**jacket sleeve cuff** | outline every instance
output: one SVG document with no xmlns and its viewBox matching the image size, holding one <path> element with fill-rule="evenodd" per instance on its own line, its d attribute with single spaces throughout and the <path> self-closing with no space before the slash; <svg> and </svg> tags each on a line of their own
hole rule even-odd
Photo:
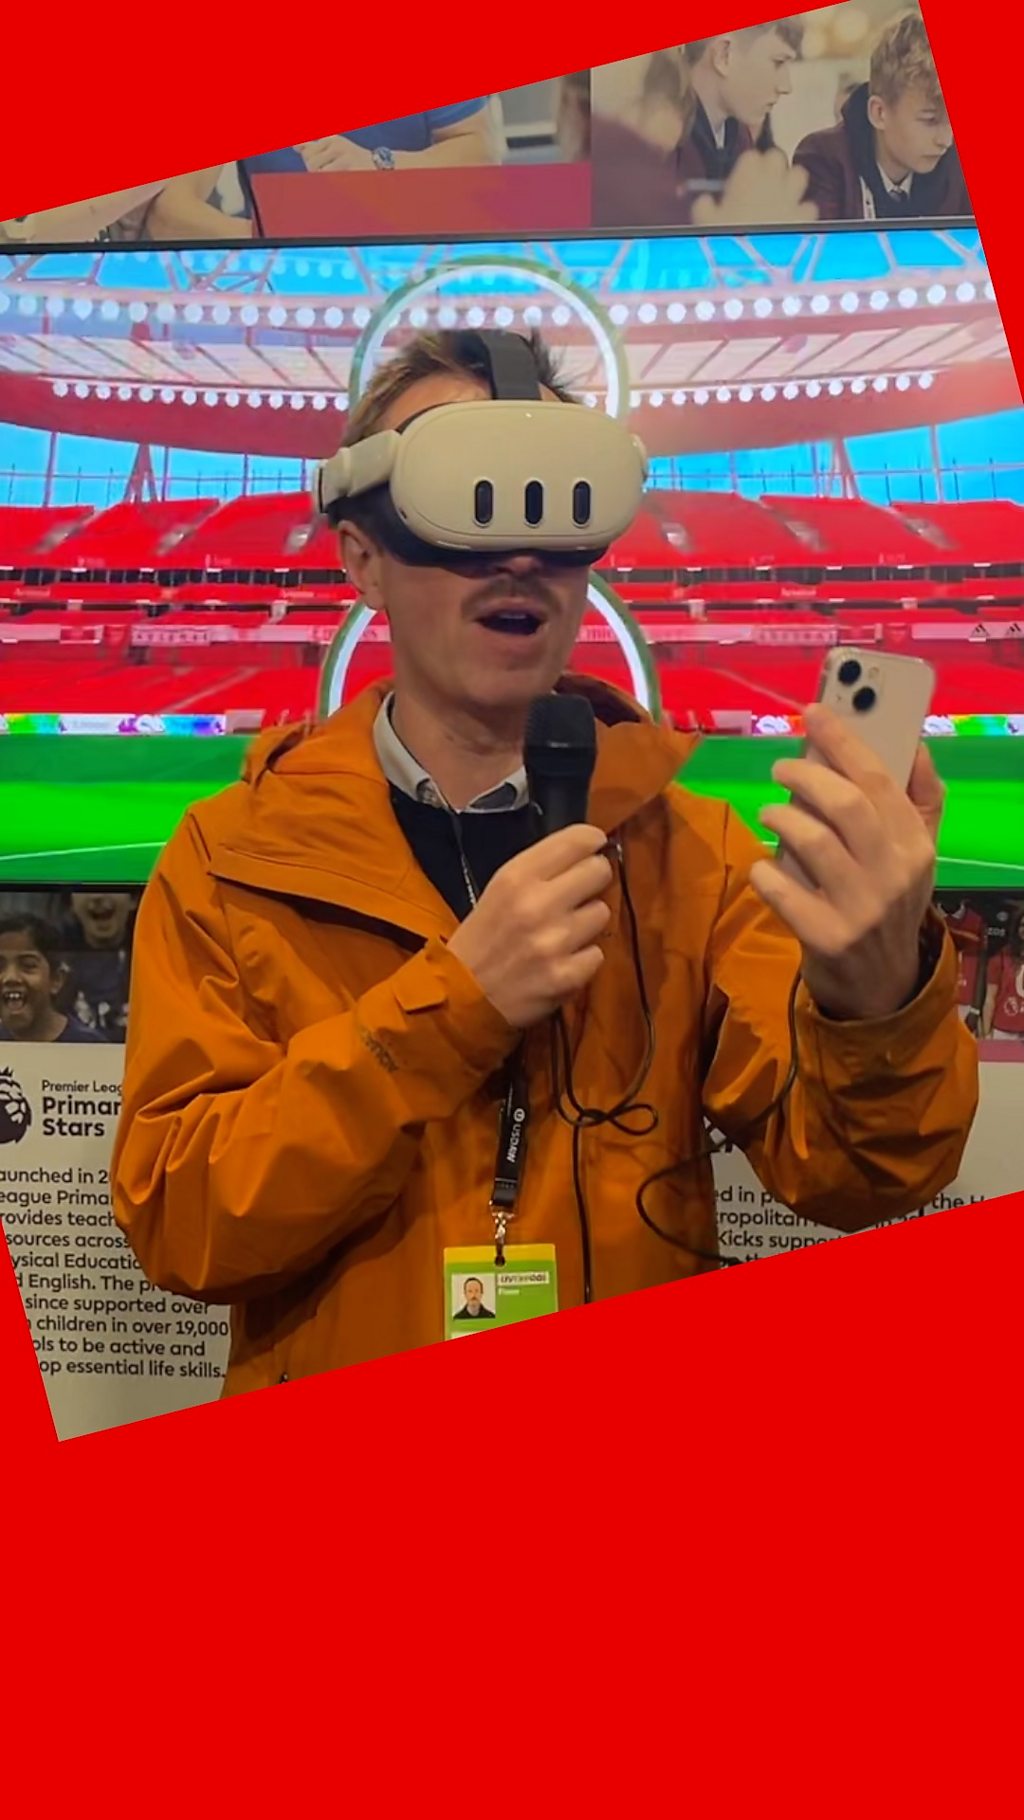
<svg viewBox="0 0 1024 1820">
<path fill-rule="evenodd" d="M 913 999 L 906 1006 L 884 1018 L 856 1021 L 836 1021 L 819 1012 L 803 983 L 799 986 L 796 1005 L 796 1020 L 801 1049 L 810 1055 L 820 1078 L 827 1081 L 834 1070 L 850 1081 L 870 1082 L 883 1074 L 890 1078 L 909 1068 L 945 1022 L 956 1017 L 956 957 L 951 937 L 936 914 L 931 911 L 926 927 L 938 950 L 929 974 Z"/>
<path fill-rule="evenodd" d="M 432 941 L 394 975 L 362 996 L 355 1007 L 355 1036 L 363 1050 L 380 1071 L 380 1090 L 394 1096 L 404 1123 L 446 1118 L 502 1064 L 519 1041 L 520 1033 L 510 1026 L 485 996 L 472 975 L 441 941 Z"/>
</svg>

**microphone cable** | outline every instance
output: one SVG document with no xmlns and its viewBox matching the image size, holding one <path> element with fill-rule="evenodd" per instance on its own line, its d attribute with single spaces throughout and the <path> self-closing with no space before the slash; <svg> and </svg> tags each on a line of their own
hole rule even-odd
<svg viewBox="0 0 1024 1820">
<path fill-rule="evenodd" d="M 572 1166 L 574 1194 L 581 1233 L 585 1305 L 593 1300 L 590 1228 L 582 1177 L 582 1139 L 584 1131 L 608 1125 L 628 1137 L 650 1136 L 661 1124 L 656 1107 L 640 1098 L 654 1059 L 656 1043 L 655 1030 L 643 966 L 638 919 L 632 897 L 621 839 L 613 839 L 608 845 L 617 860 L 644 1033 L 644 1054 L 629 1088 L 613 1106 L 604 1108 L 582 1105 L 575 1090 L 571 1046 L 563 1011 L 557 1011 L 551 1025 L 551 1063 L 556 1112 L 572 1131 Z M 717 1270 L 747 1263 L 751 1259 L 704 1250 L 661 1227 L 646 1208 L 646 1197 L 654 1186 L 717 1155 L 733 1143 L 742 1148 L 786 1101 L 799 1075 L 795 1014 L 800 975 L 796 972 L 788 1001 L 789 1062 L 783 1084 L 766 1107 L 750 1122 L 738 1139 L 715 1138 L 708 1146 L 653 1173 L 640 1185 L 635 1204 L 641 1221 L 659 1239 Z"/>
</svg>

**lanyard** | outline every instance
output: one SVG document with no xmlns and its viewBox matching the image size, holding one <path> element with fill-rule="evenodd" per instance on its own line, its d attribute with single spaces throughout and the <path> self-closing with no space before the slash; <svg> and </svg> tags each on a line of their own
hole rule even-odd
<svg viewBox="0 0 1024 1820">
<path fill-rule="evenodd" d="M 499 1120 L 499 1133 L 494 1179 L 490 1201 L 490 1210 L 494 1223 L 496 1269 L 505 1266 L 505 1246 L 508 1222 L 513 1218 L 526 1158 L 526 1144 L 529 1119 L 529 1096 L 520 1044 L 507 1065 L 505 1095 Z M 477 908 L 479 893 L 465 854 L 456 816 L 450 811 L 458 846 L 462 876 L 471 910 Z"/>
<path fill-rule="evenodd" d="M 527 1135 L 529 1120 L 529 1096 L 520 1047 L 509 1063 L 506 1092 L 499 1120 L 499 1136 L 490 1206 L 495 1232 L 495 1265 L 501 1269 L 505 1262 L 504 1251 L 508 1222 L 513 1218 L 526 1158 Z"/>
</svg>

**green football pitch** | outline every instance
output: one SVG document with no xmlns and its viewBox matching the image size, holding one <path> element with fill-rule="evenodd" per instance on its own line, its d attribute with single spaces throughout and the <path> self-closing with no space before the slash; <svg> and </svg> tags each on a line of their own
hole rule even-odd
<svg viewBox="0 0 1024 1820">
<path fill-rule="evenodd" d="M 86 738 L 30 735 L 0 738 L 0 884 L 132 884 L 145 882 L 162 846 L 190 804 L 227 786 L 239 776 L 248 741 L 240 738 L 104 737 Z M 939 884 L 946 887 L 1020 888 L 1024 883 L 1024 739 L 980 737 L 936 739 L 931 749 L 949 790 L 940 853 Z M 797 751 L 797 741 L 714 737 L 698 746 L 682 778 L 693 791 L 728 798 L 753 828 L 762 805 L 783 795 L 769 780 L 773 761 Z"/>
</svg>

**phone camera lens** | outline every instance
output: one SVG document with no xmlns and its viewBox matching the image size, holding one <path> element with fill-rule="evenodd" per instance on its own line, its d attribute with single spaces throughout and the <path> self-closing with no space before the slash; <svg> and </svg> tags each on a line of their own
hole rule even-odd
<svg viewBox="0 0 1024 1820">
<path fill-rule="evenodd" d="M 859 713 L 867 713 L 872 709 L 877 700 L 876 691 L 868 686 L 857 690 L 852 699 L 854 710 Z M 859 675 L 859 666 L 855 666 L 858 670 Z"/>
<path fill-rule="evenodd" d="M 842 663 L 838 671 L 839 681 L 845 686 L 851 686 L 859 680 L 862 674 L 861 664 L 855 659 L 848 659 Z"/>
</svg>

